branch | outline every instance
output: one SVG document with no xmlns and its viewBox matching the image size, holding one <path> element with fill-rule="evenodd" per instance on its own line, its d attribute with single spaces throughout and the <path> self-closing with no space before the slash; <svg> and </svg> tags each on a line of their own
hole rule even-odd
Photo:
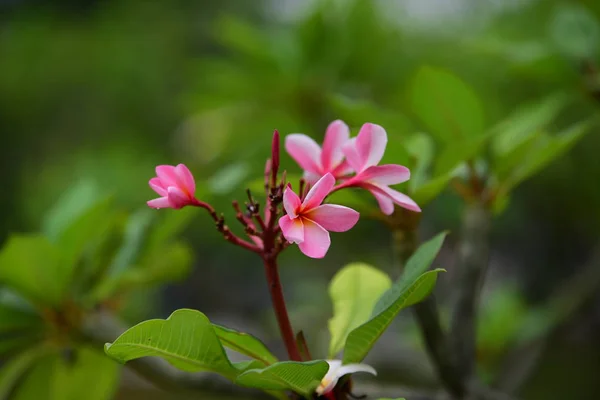
<svg viewBox="0 0 600 400">
<path fill-rule="evenodd" d="M 463 228 L 461 245 L 459 251 L 459 260 L 458 283 L 456 287 L 457 297 L 453 312 L 450 334 L 449 336 L 456 354 L 456 371 L 462 375 L 462 382 L 469 382 L 475 374 L 476 350 L 476 329 L 477 313 L 480 291 L 487 270 L 489 255 L 489 237 L 491 225 L 491 213 L 481 202 L 475 202 L 467 205 L 462 222 Z"/>
<path fill-rule="evenodd" d="M 426 349 L 439 378 L 444 386 L 453 397 L 459 398 L 464 395 L 465 389 L 459 373 L 454 366 L 454 362 L 450 346 L 441 324 L 438 310 L 437 301 L 432 293 L 429 297 L 414 306 L 413 311 L 424 341 Z M 394 255 L 403 270 L 407 261 L 415 251 L 417 247 L 417 237 L 415 229 L 407 230 L 397 229 L 393 231 L 394 241 Z"/>
<path fill-rule="evenodd" d="M 130 361 L 125 365 L 157 387 L 169 391 L 188 391 L 201 392 L 209 397 L 213 394 L 237 396 L 249 399 L 267 399 L 267 395 L 251 390 L 242 388 L 222 379 L 218 379 L 214 374 L 206 373 L 189 373 L 177 369 L 163 359 L 150 357 L 146 357 Z M 108 312 L 98 312 L 88 317 L 82 325 L 80 334 L 85 341 L 89 342 L 98 349 L 102 349 L 105 343 L 113 341 L 127 329 Z"/>
</svg>

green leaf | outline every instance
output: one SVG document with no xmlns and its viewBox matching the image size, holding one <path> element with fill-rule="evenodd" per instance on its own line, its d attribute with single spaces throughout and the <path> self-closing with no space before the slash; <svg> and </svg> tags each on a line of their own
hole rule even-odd
<svg viewBox="0 0 600 400">
<path fill-rule="evenodd" d="M 39 359 L 47 353 L 47 349 L 42 347 L 36 347 L 28 350 L 11 359 L 3 365 L 0 371 L 0 400 L 8 400 L 10 397 L 12 392 L 18 383 L 18 382 L 34 364 Z"/>
<path fill-rule="evenodd" d="M 112 344 L 108 343 L 105 346 L 105 352 L 116 360 L 122 363 L 142 357 L 153 356 L 161 357 L 179 369 L 192 372 L 207 371 L 218 373 L 230 379 L 234 379 L 239 373 L 228 359 L 211 323 L 205 315 L 198 311 L 189 309 L 181 309 L 172 313 L 170 317 L 165 320 L 156 319 L 143 322 L 129 329 L 115 340 Z"/>
<path fill-rule="evenodd" d="M 231 164 L 216 172 L 208 181 L 209 190 L 214 194 L 221 195 L 229 194 L 245 180 L 249 172 L 249 168 L 247 164 L 242 162 Z"/>
<path fill-rule="evenodd" d="M 56 306 L 63 300 L 71 277 L 71 269 L 60 252 L 46 237 L 37 235 L 12 235 L 5 244 L 0 253 L 0 282 L 15 290 L 25 297 L 35 302 L 48 303 Z"/>
<path fill-rule="evenodd" d="M 114 362 L 96 349 L 84 347 L 76 349 L 74 358 L 74 362 L 66 360 L 62 357 L 56 357 L 54 361 L 54 365 L 52 369 L 52 400 L 78 400 L 82 399 L 91 400 L 108 400 L 112 399 L 116 391 L 119 378 L 120 366 Z"/>
<path fill-rule="evenodd" d="M 24 330 L 38 327 L 43 324 L 43 321 L 38 314 L 33 313 L 29 310 L 16 307 L 13 305 L 4 303 L 0 301 L 0 335 L 5 333 L 17 330 Z"/>
<path fill-rule="evenodd" d="M 40 342 L 44 339 L 44 334 L 43 327 L 39 326 L 38 330 L 16 331 L 9 334 L 0 336 L 0 357 L 9 354 L 14 354 L 31 347 Z M 36 330 L 36 327 L 32 328 Z"/>
<path fill-rule="evenodd" d="M 430 293 L 434 286 L 439 272 L 444 270 L 438 269 L 426 272 L 436 257 L 443 243 L 446 233 L 444 232 L 420 246 L 407 263 L 403 275 L 380 299 L 374 309 L 371 319 L 352 331 L 348 336 L 344 350 L 343 362 L 347 364 L 361 362 L 382 334 L 401 310 L 422 300 Z"/>
<path fill-rule="evenodd" d="M 115 214 L 112 208 L 112 197 L 105 197 L 101 201 L 97 201 L 84 212 L 71 222 L 53 242 L 60 248 L 65 257 L 66 262 L 71 268 L 70 272 L 75 273 L 74 269 L 78 260 L 80 260 L 84 251 L 94 244 L 109 232 L 115 221 Z"/>
<path fill-rule="evenodd" d="M 482 134 L 479 136 L 460 141 L 449 143 L 441 150 L 435 164 L 434 172 L 434 176 L 451 173 L 462 164 L 477 157 L 482 151 L 486 142 L 489 138 L 489 134 Z"/>
<path fill-rule="evenodd" d="M 499 157 L 504 156 L 512 152 L 518 147 L 545 128 L 558 114 L 567 104 L 569 99 L 566 96 L 562 95 L 553 95 L 535 103 L 519 106 L 515 112 L 510 115 L 494 127 L 491 131 L 492 140 L 491 143 L 491 149 L 495 157 Z"/>
<path fill-rule="evenodd" d="M 98 185 L 90 181 L 82 181 L 72 186 L 62 195 L 54 206 L 46 213 L 44 221 L 42 223 L 42 230 L 46 235 L 52 239 L 59 238 L 72 223 L 76 219 L 87 211 L 90 207 L 102 193 Z"/>
<path fill-rule="evenodd" d="M 260 340 L 249 334 L 237 331 L 217 325 L 213 325 L 216 334 L 221 342 L 222 345 L 243 354 L 253 358 L 267 365 L 269 365 L 277 362 L 278 360 Z"/>
<path fill-rule="evenodd" d="M 509 191 L 520 183 L 536 173 L 542 169 L 551 162 L 559 157 L 569 150 L 584 134 L 588 132 L 592 125 L 591 121 L 584 121 L 574 125 L 561 134 L 554 136 L 542 135 L 538 140 L 533 149 L 529 152 L 528 157 L 513 170 L 510 177 L 504 183 L 504 190 Z"/>
<path fill-rule="evenodd" d="M 385 291 L 389 289 L 392 283 L 389 277 L 381 271 L 369 265 L 362 263 L 352 263 L 341 269 L 332 280 L 329 287 L 329 293 L 333 303 L 334 315 L 329 321 L 329 330 L 331 334 L 331 339 L 329 349 L 329 358 L 333 358 L 343 347 L 349 332 L 368 320 L 377 301 Z"/>
<path fill-rule="evenodd" d="M 437 197 L 447 186 L 453 175 L 452 173 L 448 173 L 432 179 L 425 182 L 421 185 L 416 188 L 411 194 L 411 198 L 421 207 L 423 207 L 429 203 Z"/>
<path fill-rule="evenodd" d="M 266 390 L 291 390 L 308 398 L 310 398 L 329 369 L 329 365 L 325 361 L 319 360 L 318 361 L 302 362 L 293 362 L 289 361 L 276 363 L 266 368 L 246 371 L 238 376 L 235 383 L 242 386 Z"/>
<path fill-rule="evenodd" d="M 415 162 L 413 167 L 411 169 L 411 177 L 409 184 L 411 191 L 426 182 L 430 166 L 433 160 L 434 152 L 434 143 L 430 135 L 422 133 L 412 134 L 405 142 L 404 145 L 410 156 L 414 158 Z M 404 164 L 410 167 L 412 165 Z"/>
<path fill-rule="evenodd" d="M 182 243 L 171 243 L 155 250 L 153 253 L 148 256 L 142 264 L 129 268 L 117 275 L 107 277 L 99 284 L 90 297 L 94 303 L 95 302 L 108 298 L 118 293 L 127 292 L 138 288 L 147 287 L 167 282 L 177 281 L 185 278 L 189 272 L 191 266 L 192 256 L 192 250 L 186 245 Z"/>
<path fill-rule="evenodd" d="M 409 90 L 409 99 L 413 112 L 435 138 L 443 142 L 450 142 L 463 141 L 482 134 L 484 130 L 484 113 L 480 100 L 470 87 L 458 77 L 449 71 L 424 65 L 416 73 Z"/>
</svg>

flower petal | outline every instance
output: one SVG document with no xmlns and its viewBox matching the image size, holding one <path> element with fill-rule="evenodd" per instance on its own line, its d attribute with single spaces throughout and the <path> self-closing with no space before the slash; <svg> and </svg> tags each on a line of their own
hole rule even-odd
<svg viewBox="0 0 600 400">
<path fill-rule="evenodd" d="M 342 147 L 349 139 L 350 131 L 347 125 L 342 120 L 336 120 L 329 125 L 326 131 L 321 154 L 321 165 L 325 171 L 329 171 L 330 172 L 342 162 L 344 157 Z"/>
<path fill-rule="evenodd" d="M 358 172 L 362 170 L 362 162 L 359 154 L 356 148 L 356 137 L 348 140 L 342 148 L 342 150 L 346 158 L 346 160 L 350 166 L 352 170 Z"/>
<path fill-rule="evenodd" d="M 322 178 L 322 175 L 307 171 L 305 171 L 303 175 L 303 177 L 308 184 L 313 185 L 321 178 Z"/>
<path fill-rule="evenodd" d="M 318 224 L 310 220 L 303 218 L 304 232 L 304 242 L 299 243 L 299 247 L 302 252 L 309 257 L 314 258 L 323 258 L 327 252 L 330 246 L 330 239 L 328 231 L 326 230 Z"/>
<path fill-rule="evenodd" d="M 290 217 L 295 218 L 297 214 L 301 207 L 301 201 L 298 195 L 292 190 L 289 185 L 284 191 L 283 198 L 283 205 L 285 210 Z"/>
<path fill-rule="evenodd" d="M 189 169 L 183 164 L 179 164 L 175 167 L 175 171 L 177 175 L 179 184 L 181 189 L 185 191 L 191 196 L 195 194 L 196 186 L 195 181 L 193 176 Z"/>
<path fill-rule="evenodd" d="M 390 185 L 402 183 L 410 179 L 410 170 L 406 167 L 400 165 L 388 164 L 389 165 L 371 166 L 364 170 L 360 175 L 360 179 L 371 183 L 385 185 Z"/>
<path fill-rule="evenodd" d="M 286 136 L 285 145 L 286 150 L 295 161 L 299 164 L 301 168 L 307 171 L 319 174 L 321 169 L 320 166 L 321 148 L 313 139 L 306 135 L 302 134 L 291 134 Z"/>
<path fill-rule="evenodd" d="M 383 127 L 371 123 L 367 123 L 362 126 L 356 139 L 356 148 L 362 164 L 360 170 L 356 171 L 361 171 L 368 167 L 379 164 L 384 154 L 387 143 L 387 134 Z"/>
<path fill-rule="evenodd" d="M 360 214 L 356 211 L 350 208 L 341 205 L 325 204 L 313 209 L 305 215 L 305 217 L 317 223 L 325 229 L 329 231 L 338 232 L 344 232 L 352 228 L 358 221 Z"/>
<path fill-rule="evenodd" d="M 167 190 L 162 185 L 161 180 L 157 177 L 153 177 L 155 178 L 150 179 L 149 184 L 150 187 L 157 193 L 161 196 L 163 196 L 163 197 L 167 195 Z"/>
<path fill-rule="evenodd" d="M 337 373 L 338 379 L 348 374 L 359 372 L 365 372 L 377 376 L 377 372 L 372 366 L 365 364 L 347 364 L 349 365 L 344 365 L 337 369 Z"/>
<path fill-rule="evenodd" d="M 281 229 L 283 235 L 289 242 L 298 243 L 302 243 L 304 240 L 304 228 L 303 223 L 301 218 L 292 218 L 288 215 L 284 215 L 279 220 L 279 225 Z"/>
<path fill-rule="evenodd" d="M 402 193 L 383 185 L 370 185 L 372 188 L 371 192 L 374 193 L 373 190 L 385 195 L 390 198 L 393 202 L 406 209 L 417 212 L 421 212 L 420 207 L 408 196 Z"/>
<path fill-rule="evenodd" d="M 354 170 L 347 161 L 348 160 L 343 160 L 333 171 L 329 171 L 334 175 L 334 177 L 339 179 L 340 178 L 351 174 L 355 171 Z"/>
<path fill-rule="evenodd" d="M 172 206 L 167 197 L 161 197 L 151 200 L 147 201 L 147 205 L 152 208 L 158 209 L 163 208 L 172 208 Z"/>
<path fill-rule="evenodd" d="M 331 173 L 327 173 L 320 179 L 315 183 L 309 191 L 304 199 L 302 206 L 302 212 L 307 212 L 321 204 L 325 198 L 331 191 L 335 184 L 335 179 Z"/>
<path fill-rule="evenodd" d="M 162 186 L 166 188 L 170 186 L 178 186 L 178 179 L 176 171 L 174 166 L 166 165 L 158 165 L 155 170 L 157 175 L 161 182 L 162 182 Z"/>
<path fill-rule="evenodd" d="M 188 195 L 183 191 L 177 187 L 173 186 L 168 187 L 168 192 L 167 196 L 173 208 L 178 209 L 190 204 L 190 199 Z"/>
<path fill-rule="evenodd" d="M 381 210 L 383 214 L 387 215 L 391 215 L 394 211 L 394 203 L 392 199 L 383 192 L 379 190 L 370 188 L 369 190 L 371 194 L 375 197 Z"/>
<path fill-rule="evenodd" d="M 342 361 L 338 360 L 325 360 L 329 364 L 329 368 L 327 374 L 323 377 L 321 382 L 319 386 L 316 390 L 317 395 L 322 395 L 329 392 L 334 388 L 337 383 L 339 379 L 337 376 L 337 370 L 342 366 Z"/>
</svg>

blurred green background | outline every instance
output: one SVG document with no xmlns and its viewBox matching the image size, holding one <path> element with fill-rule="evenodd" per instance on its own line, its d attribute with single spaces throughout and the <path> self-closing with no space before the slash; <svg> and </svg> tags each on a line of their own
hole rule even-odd
<svg viewBox="0 0 600 400">
<path fill-rule="evenodd" d="M 470 142 L 444 138 L 444 120 L 438 121 L 437 92 L 456 94 L 458 125 L 481 133 L 516 126 L 521 111 L 544 106 L 549 118 L 518 123 L 532 125 L 505 136 L 512 154 L 526 133 L 560 133 L 581 122 L 597 119 L 600 94 L 600 3 L 592 0 L 473 0 L 185 1 L 1 0 L 0 15 L 0 172 L 4 195 L 0 196 L 0 242 L 5 244 L 11 233 L 41 231 L 50 211 L 73 187 L 90 185 L 98 196 L 113 195 L 115 208 L 126 214 L 144 211 L 145 201 L 155 197 L 147 183 L 156 165 L 186 163 L 199 182 L 199 198 L 208 200 L 235 223 L 229 201 L 245 199 L 245 188 L 261 179 L 274 128 L 284 134 L 302 132 L 320 141 L 328 122 L 341 117 L 356 132 L 363 122 L 376 122 L 386 127 L 391 143 L 402 143 L 421 131 L 432 139 L 431 159 L 463 152 L 481 171 L 488 171 L 493 144 L 485 143 L 468 152 Z M 600 212 L 600 135 L 593 125 L 544 167 L 518 181 L 497 204 L 492 235 L 491 269 L 484 290 L 479 356 L 483 375 L 492 380 L 509 348 L 511 336 L 527 323 L 545 332 L 537 364 L 520 391 L 522 399 L 594 399 L 600 392 L 600 299 L 598 295 Z M 190 250 L 191 270 L 187 278 L 165 285 L 149 285 L 131 295 L 121 316 L 130 324 L 149 317 L 165 317 L 178 307 L 199 308 L 214 321 L 257 334 L 282 355 L 259 260 L 230 245 L 218 236 L 209 217 L 195 210 L 183 210 L 191 217 L 181 236 Z M 283 279 L 295 326 L 304 328 L 314 353 L 326 352 L 328 319 L 332 314 L 326 286 L 337 269 L 353 260 L 371 263 L 395 276 L 388 232 L 380 222 L 364 219 L 350 233 L 333 235 L 331 251 L 324 260 L 308 260 L 294 248 L 282 255 Z M 383 339 L 369 361 L 378 367 L 383 382 L 430 387 L 435 384 L 418 374 L 431 372 L 408 312 Z M 442 300 L 452 294 L 452 272 L 464 203 L 449 186 L 424 208 L 421 235 L 424 239 L 445 228 L 452 232 L 438 265 L 449 270 L 437 289 Z M 125 373 L 115 398 L 131 398 L 132 391 L 147 387 Z M 291 174 L 300 174 L 299 168 L 286 154 L 281 162 Z M 402 158 L 391 144 L 385 157 L 389 163 Z M 396 365 L 399 358 L 415 360 L 410 371 Z M 561 317 L 544 318 L 548 303 Z M 427 71 L 437 71 L 434 79 L 422 83 Z M 175 210 L 156 211 L 171 218 Z M 410 156 L 418 160 L 426 156 L 418 152 Z"/>
</svg>

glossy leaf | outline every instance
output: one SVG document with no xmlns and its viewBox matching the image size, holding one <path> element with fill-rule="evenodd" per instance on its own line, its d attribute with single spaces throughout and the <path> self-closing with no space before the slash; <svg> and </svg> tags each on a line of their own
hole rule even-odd
<svg viewBox="0 0 600 400">
<path fill-rule="evenodd" d="M 370 320 L 353 330 L 348 336 L 344 350 L 343 362 L 347 364 L 361 362 L 376 342 L 401 310 L 422 300 L 430 293 L 434 286 L 439 272 L 443 269 L 428 270 L 438 253 L 443 243 L 446 233 L 442 233 L 420 246 L 407 263 L 403 275 L 380 299 L 375 307 Z"/>
<path fill-rule="evenodd" d="M 201 371 L 209 371 L 218 373 L 233 380 L 237 376 L 238 372 L 228 359 L 211 323 L 205 315 L 198 311 L 187 309 L 182 309 L 174 312 L 165 320 L 156 319 L 143 322 L 129 329 L 113 342 L 105 344 L 105 350 L 108 355 L 122 363 L 142 357 L 153 356 L 161 357 L 179 369 L 192 372 Z"/>
<path fill-rule="evenodd" d="M 333 358 L 343 347 L 349 333 L 355 328 L 368 320 L 377 301 L 385 291 L 389 289 L 392 283 L 389 277 L 381 271 L 369 265 L 361 263 L 352 263 L 341 269 L 332 280 L 329 287 L 329 294 L 333 302 L 334 314 L 333 318 L 329 320 L 329 329 L 331 336 L 329 348 L 329 359 Z"/>
<path fill-rule="evenodd" d="M 13 289 L 34 302 L 49 303 L 57 306 L 63 299 L 68 286 L 71 275 L 71 266 L 65 262 L 64 257 L 56 247 L 50 243 L 46 237 L 37 235 L 13 235 L 8 240 L 0 252 L 0 282 Z"/>
<path fill-rule="evenodd" d="M 291 390 L 308 398 L 312 395 L 329 369 L 329 365 L 325 361 L 319 360 L 318 361 L 302 362 L 293 362 L 289 361 L 276 363 L 266 368 L 262 369 L 249 370 L 239 375 L 235 382 L 237 385 L 266 390 Z"/>
<path fill-rule="evenodd" d="M 469 138 L 475 137 L 483 133 L 485 127 L 483 110 L 480 100 L 470 87 L 458 77 L 449 71 L 429 66 L 424 66 L 419 69 L 414 77 L 410 88 L 409 99 L 413 112 L 432 135 L 442 142 L 454 142 L 465 141 Z"/>
<path fill-rule="evenodd" d="M 267 365 L 269 365 L 277 362 L 278 360 L 262 342 L 252 335 L 217 325 L 212 325 L 222 345 L 243 354 L 253 358 Z"/>
</svg>

